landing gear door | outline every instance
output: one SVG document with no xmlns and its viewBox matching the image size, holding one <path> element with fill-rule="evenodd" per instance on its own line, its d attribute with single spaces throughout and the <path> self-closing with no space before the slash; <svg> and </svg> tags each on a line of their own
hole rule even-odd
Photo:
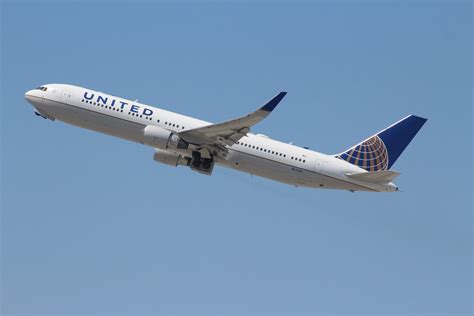
<svg viewBox="0 0 474 316">
<path fill-rule="evenodd" d="M 71 92 L 69 90 L 65 89 L 60 92 L 60 96 L 59 100 L 61 103 L 70 104 L 71 100 Z"/>
</svg>

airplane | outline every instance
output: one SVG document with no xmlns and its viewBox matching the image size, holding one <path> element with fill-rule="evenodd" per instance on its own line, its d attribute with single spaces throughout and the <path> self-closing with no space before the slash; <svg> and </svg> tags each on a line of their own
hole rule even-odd
<svg viewBox="0 0 474 316">
<path fill-rule="evenodd" d="M 216 164 L 291 185 L 312 188 L 337 189 L 352 191 L 387 192 L 399 191 L 393 181 L 400 173 L 390 169 L 395 162 L 427 120 L 421 117 L 410 115 L 404 118 L 339 154 L 329 155 L 275 140 L 265 135 L 251 133 L 250 129 L 269 115 L 285 96 L 286 92 L 279 93 L 255 111 L 244 116 L 215 124 L 155 107 L 89 89 L 67 84 L 46 84 L 25 93 L 25 98 L 33 107 L 36 115 L 53 121 L 57 119 L 67 123 L 149 146 L 154 148 L 154 160 L 170 166 L 188 166 L 191 170 L 207 175 L 211 175 Z"/>
</svg>

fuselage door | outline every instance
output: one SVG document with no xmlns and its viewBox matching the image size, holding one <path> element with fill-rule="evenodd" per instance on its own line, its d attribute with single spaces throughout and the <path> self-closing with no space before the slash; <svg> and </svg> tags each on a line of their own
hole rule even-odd
<svg viewBox="0 0 474 316">
<path fill-rule="evenodd" d="M 317 173 L 321 173 L 322 168 L 324 161 L 320 159 L 316 159 L 314 164 L 313 171 Z"/>
<path fill-rule="evenodd" d="M 60 98 L 59 100 L 61 103 L 70 104 L 71 98 L 71 92 L 69 90 L 65 89 L 60 92 Z"/>
</svg>

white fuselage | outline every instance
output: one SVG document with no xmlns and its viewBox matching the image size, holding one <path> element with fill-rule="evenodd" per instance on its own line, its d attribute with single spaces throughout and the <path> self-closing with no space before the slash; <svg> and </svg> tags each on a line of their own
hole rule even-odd
<svg viewBox="0 0 474 316">
<path fill-rule="evenodd" d="M 47 91 L 33 90 L 27 92 L 26 97 L 40 115 L 52 119 L 56 119 L 74 125 L 140 143 L 144 143 L 144 129 L 148 126 L 157 126 L 175 132 L 180 132 L 212 124 L 211 123 L 129 100 L 76 86 L 60 84 L 49 84 Z M 345 174 L 366 172 L 360 168 L 340 159 L 303 148 L 271 139 L 263 135 L 255 135 L 250 133 L 228 148 L 229 155 L 225 158 L 215 157 L 215 163 L 230 168 L 293 185 L 318 188 L 343 189 L 353 191 L 394 191 L 396 187 L 392 184 L 382 184 L 362 182 L 349 178 Z"/>
</svg>

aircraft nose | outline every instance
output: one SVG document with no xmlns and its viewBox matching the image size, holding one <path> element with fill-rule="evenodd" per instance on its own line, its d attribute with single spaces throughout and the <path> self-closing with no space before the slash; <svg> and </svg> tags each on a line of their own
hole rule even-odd
<svg viewBox="0 0 474 316">
<path fill-rule="evenodd" d="M 30 90 L 25 93 L 25 98 L 28 102 L 32 103 L 34 98 L 34 94 L 33 90 Z"/>
</svg>

